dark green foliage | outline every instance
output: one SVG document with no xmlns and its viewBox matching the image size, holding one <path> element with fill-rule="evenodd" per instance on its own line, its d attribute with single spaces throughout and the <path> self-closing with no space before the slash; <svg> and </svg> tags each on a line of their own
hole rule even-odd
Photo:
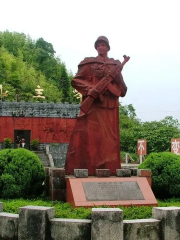
<svg viewBox="0 0 180 240">
<path fill-rule="evenodd" d="M 3 147 L 6 148 L 11 148 L 12 146 L 12 142 L 11 138 L 4 138 Z"/>
<path fill-rule="evenodd" d="M 124 219 L 128 220 L 135 219 L 145 219 L 152 218 L 152 206 L 138 206 L 140 207 L 136 206 L 124 207 L 120 206 L 120 209 L 123 210 Z"/>
<path fill-rule="evenodd" d="M 45 172 L 40 160 L 37 155 L 30 151 L 25 149 L 20 148 L 18 149 L 7 149 L 0 151 L 0 196 L 4 198 L 15 198 L 31 196 L 41 194 L 43 190 L 42 185 L 45 178 Z"/>
<path fill-rule="evenodd" d="M 142 132 L 140 138 L 146 138 L 147 140 L 147 145 L 148 153 L 153 152 L 158 152 L 169 151 L 171 146 L 171 138 L 178 138 L 180 137 L 180 133 L 178 120 L 174 120 L 173 117 L 168 116 L 163 119 L 164 120 L 159 121 L 145 122 L 142 124 Z"/>
<path fill-rule="evenodd" d="M 152 173 L 152 189 L 155 195 L 159 198 L 180 197 L 180 156 L 178 156 L 169 152 L 164 152 L 160 153 L 151 153 L 147 158 L 139 167 L 139 169 L 151 169 Z"/>
<path fill-rule="evenodd" d="M 170 150 L 171 142 L 171 138 L 180 138 L 180 131 L 179 124 L 178 120 L 173 119 L 173 117 L 169 116 L 165 117 L 162 121 L 142 122 L 136 118 L 135 110 L 131 104 L 125 106 L 120 106 L 119 114 L 120 116 L 120 136 L 121 150 L 128 153 L 132 154 L 133 153 L 137 153 L 137 139 L 147 139 L 147 154 L 154 152 L 161 152 Z"/>
<path fill-rule="evenodd" d="M 141 123 L 136 117 L 135 111 L 131 104 L 130 105 L 124 106 L 121 105 L 119 110 L 120 126 L 120 138 L 121 150 L 127 153 L 136 153 L 137 143 L 137 139 L 138 139 L 141 127 Z"/>
<path fill-rule="evenodd" d="M 0 82 L 3 86 L 4 89 L 9 91 L 9 95 L 5 98 L 11 101 L 16 100 L 34 101 L 33 96 L 35 93 L 35 89 L 39 84 L 44 90 L 44 94 L 47 102 L 67 102 L 71 103 L 76 100 L 73 97 L 72 89 L 70 85 L 71 73 L 68 72 L 64 63 L 62 63 L 60 59 L 54 55 L 55 51 L 52 44 L 47 42 L 42 38 L 40 38 L 36 41 L 34 41 L 28 36 L 22 33 L 12 32 L 6 31 L 4 32 L 0 32 Z M 37 99 L 35 100 L 41 101 L 41 99 Z"/>
<path fill-rule="evenodd" d="M 32 140 L 30 144 L 32 150 L 38 150 L 39 143 L 39 139 L 38 138 L 33 140 Z"/>
<path fill-rule="evenodd" d="M 36 206 L 55 207 L 55 217 L 58 218 L 62 218 L 83 219 L 90 219 L 91 217 L 91 208 L 87 208 L 87 209 L 82 207 L 78 208 L 73 208 L 69 203 L 55 202 L 50 201 L 52 200 L 42 199 L 31 199 L 33 200 L 17 199 L 10 200 L 4 199 L 0 199 L 0 202 L 3 202 L 3 211 L 5 212 L 17 214 L 19 213 L 19 208 L 22 207 L 31 205 Z M 119 206 L 120 209 L 123 210 L 124 220 L 137 219 L 147 219 L 152 218 L 152 206 L 144 206 L 136 207 L 138 206 L 125 207 Z M 162 201 L 163 200 L 158 200 L 158 207 L 164 207 L 175 206 L 180 207 L 180 199 L 172 198 L 173 199 L 169 199 Z"/>
<path fill-rule="evenodd" d="M 62 91 L 62 102 L 65 103 L 63 102 L 68 102 L 70 93 L 70 83 L 67 72 L 65 65 L 62 64 L 61 69 L 61 76 L 59 84 L 60 88 Z"/>
</svg>

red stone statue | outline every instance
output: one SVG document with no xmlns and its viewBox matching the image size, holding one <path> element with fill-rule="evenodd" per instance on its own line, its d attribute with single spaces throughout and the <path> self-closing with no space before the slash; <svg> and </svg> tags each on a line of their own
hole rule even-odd
<svg viewBox="0 0 180 240">
<path fill-rule="evenodd" d="M 110 169 L 112 175 L 116 175 L 116 169 L 120 169 L 120 150 L 119 127 L 119 96 L 124 97 L 126 93 L 127 89 L 121 73 L 123 66 L 129 59 L 129 57 L 124 56 L 124 62 L 121 64 L 119 60 L 115 60 L 111 58 L 108 58 L 108 52 L 110 49 L 108 38 L 101 36 L 95 41 L 95 48 L 99 55 L 96 57 L 85 58 L 78 66 L 78 72 L 72 81 L 72 85 L 77 91 L 81 93 L 83 97 L 82 99 L 80 115 L 77 119 L 77 122 L 71 136 L 66 162 L 66 175 L 74 174 L 74 169 L 88 169 L 89 175 L 95 175 L 95 169 Z"/>
</svg>

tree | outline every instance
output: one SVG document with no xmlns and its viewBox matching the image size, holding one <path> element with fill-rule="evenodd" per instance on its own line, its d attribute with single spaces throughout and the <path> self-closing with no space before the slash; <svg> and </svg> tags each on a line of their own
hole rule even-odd
<svg viewBox="0 0 180 240">
<path fill-rule="evenodd" d="M 19 53 L 19 49 L 21 49 L 26 43 L 26 35 L 24 33 L 20 33 L 14 32 L 14 33 L 7 31 L 4 32 L 0 32 L 0 47 L 3 46 L 8 50 L 8 52 L 12 54 L 17 57 Z"/>
<path fill-rule="evenodd" d="M 35 95 L 35 89 L 39 83 L 42 87 L 47 89 L 44 92 L 45 97 L 50 101 L 61 101 L 62 95 L 61 91 L 50 81 L 48 82 L 45 77 L 42 73 L 35 70 L 34 68 L 23 61 L 23 56 L 19 54 L 18 58 L 8 52 L 4 47 L 0 47 L 0 65 L 3 71 L 3 78 L 0 78 L 0 80 L 3 85 L 3 89 L 5 89 L 9 91 L 8 97 L 6 99 L 13 101 L 18 93 L 20 100 L 24 100 L 26 101 L 30 100 L 33 101 L 33 95 Z"/>
<path fill-rule="evenodd" d="M 61 75 L 59 83 L 60 88 L 62 91 L 62 100 L 63 104 L 65 102 L 69 102 L 71 101 L 70 96 L 70 80 L 68 76 L 65 64 L 62 64 L 61 69 Z"/>
<path fill-rule="evenodd" d="M 171 142 L 171 138 L 180 138 L 180 133 L 179 124 L 177 120 L 173 119 L 173 117 L 169 116 L 160 121 L 142 122 L 136 118 L 135 108 L 132 105 L 120 106 L 120 132 L 121 150 L 126 152 L 133 153 L 137 151 L 137 139 L 147 139 L 147 153 L 155 152 L 170 151 Z"/>
<path fill-rule="evenodd" d="M 168 116 L 163 119 L 164 120 L 159 121 L 155 121 L 142 123 L 142 131 L 141 138 L 146 138 L 147 140 L 147 149 L 148 153 L 155 152 L 170 151 L 171 143 L 171 138 L 179 138 L 180 136 L 179 124 L 177 120 L 173 119 L 173 117 L 169 116 Z"/>
<path fill-rule="evenodd" d="M 0 32 L 0 84 L 3 84 L 3 89 L 5 86 L 9 93 L 7 99 L 12 101 L 18 97 L 18 99 L 27 101 L 29 100 L 33 101 L 33 95 L 35 95 L 35 89 L 39 84 L 44 90 L 44 96 L 46 97 L 46 101 L 63 102 L 77 102 L 73 95 L 73 90 L 70 83 L 72 79 L 73 75 L 72 73 L 67 71 L 65 64 L 61 62 L 60 58 L 55 56 L 55 51 L 52 44 L 47 42 L 43 38 L 39 38 L 36 42 L 32 40 L 29 35 L 27 36 L 23 33 L 19 33 L 6 31 L 4 32 Z M 40 99 L 37 100 L 41 101 Z"/>
<path fill-rule="evenodd" d="M 130 105 L 120 106 L 119 112 L 120 126 L 120 142 L 121 150 L 127 152 L 131 153 L 135 153 L 136 151 L 137 140 L 139 136 L 139 132 L 141 131 L 141 124 L 140 120 L 136 118 L 136 115 L 134 107 L 133 107 L 131 103 Z"/>
</svg>

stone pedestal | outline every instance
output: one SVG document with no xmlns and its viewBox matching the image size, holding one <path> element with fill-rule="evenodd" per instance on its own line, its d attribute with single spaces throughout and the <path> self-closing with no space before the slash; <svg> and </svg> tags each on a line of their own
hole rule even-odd
<svg viewBox="0 0 180 240">
<path fill-rule="evenodd" d="M 153 209 L 153 218 L 160 220 L 161 220 L 161 224 L 160 239 L 163 240 L 179 240 L 180 238 L 180 229 L 179 225 L 180 221 L 180 207 L 164 207 L 158 208 L 160 207 L 156 207 L 154 208 Z"/>
<path fill-rule="evenodd" d="M 50 178 L 50 168 L 49 167 L 45 167 L 45 175 L 46 173 L 45 178 L 45 193 L 48 198 L 49 196 L 49 190 L 50 190 L 49 186 L 50 182 L 49 184 Z"/>
<path fill-rule="evenodd" d="M 137 172 L 137 176 L 140 177 L 146 177 L 147 180 L 151 188 L 152 184 L 152 174 L 151 170 L 145 169 L 138 169 Z"/>
<path fill-rule="evenodd" d="M 94 240 L 123 240 L 123 211 L 118 208 L 93 208 L 92 211 L 92 216 L 91 239 Z"/>
<path fill-rule="evenodd" d="M 70 177 L 66 178 L 67 186 L 67 192 L 66 190 L 67 196 L 66 201 L 73 205 L 75 207 L 86 207 L 101 206 L 105 205 L 114 207 L 119 205 L 126 206 L 137 205 L 135 206 L 149 205 L 158 206 L 154 195 L 146 179 L 147 178 L 135 177 L 127 178 L 123 177 L 123 178 L 118 177 L 100 178 L 95 177 L 93 178 L 78 178 Z"/>
<path fill-rule="evenodd" d="M 124 227 L 124 240 L 161 240 L 159 232 L 160 220 L 152 219 L 138 219 L 136 220 L 125 220 L 123 221 Z"/>
<path fill-rule="evenodd" d="M 117 177 L 131 177 L 131 170 L 129 169 L 117 169 L 116 172 L 117 173 Z"/>
<path fill-rule="evenodd" d="M 131 176 L 137 176 L 137 170 L 139 169 L 135 168 L 130 168 L 131 172 Z"/>
<path fill-rule="evenodd" d="M 18 214 L 14 214 L 2 212 L 0 214 L 0 239 L 17 240 L 18 240 L 18 220 L 19 216 Z"/>
<path fill-rule="evenodd" d="M 50 172 L 49 191 L 49 197 L 54 201 L 56 200 L 61 201 L 65 201 L 66 199 L 66 186 L 65 173 L 65 169 L 59 168 L 50 168 Z"/>
<path fill-rule="evenodd" d="M 110 177 L 110 170 L 108 169 L 96 169 L 96 177 Z"/>
<path fill-rule="evenodd" d="M 87 178 L 88 176 L 88 169 L 74 169 L 74 176 L 77 178 Z"/>
<path fill-rule="evenodd" d="M 26 206 L 28 207 L 23 207 L 19 208 L 19 223 L 18 240 L 43 240 L 50 239 L 50 219 L 54 218 L 55 211 L 53 207 L 48 207 Z"/>
</svg>

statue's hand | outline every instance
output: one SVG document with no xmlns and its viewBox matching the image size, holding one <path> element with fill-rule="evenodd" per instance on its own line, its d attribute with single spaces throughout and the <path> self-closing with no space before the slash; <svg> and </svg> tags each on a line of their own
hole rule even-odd
<svg viewBox="0 0 180 240">
<path fill-rule="evenodd" d="M 94 99 L 98 97 L 99 94 L 98 93 L 94 88 L 93 88 L 89 89 L 89 90 L 87 94 L 88 96 L 92 96 Z"/>
<path fill-rule="evenodd" d="M 119 75 L 123 68 L 124 67 L 120 64 L 118 64 L 115 68 L 109 71 L 110 76 L 111 76 L 114 80 L 116 76 Z"/>
</svg>

